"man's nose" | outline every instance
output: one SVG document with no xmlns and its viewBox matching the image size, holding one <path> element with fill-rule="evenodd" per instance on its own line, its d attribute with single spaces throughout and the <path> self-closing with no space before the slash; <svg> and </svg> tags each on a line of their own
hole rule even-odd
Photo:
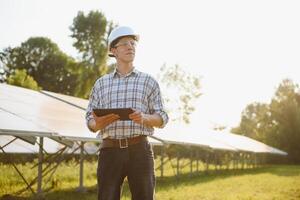
<svg viewBox="0 0 300 200">
<path fill-rule="evenodd" d="M 130 44 L 127 45 L 127 50 L 134 50 L 135 49 L 134 45 Z"/>
</svg>

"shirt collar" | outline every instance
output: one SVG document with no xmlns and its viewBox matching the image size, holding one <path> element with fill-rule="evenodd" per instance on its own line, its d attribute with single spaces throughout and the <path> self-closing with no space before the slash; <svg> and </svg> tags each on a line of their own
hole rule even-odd
<svg viewBox="0 0 300 200">
<path fill-rule="evenodd" d="M 113 77 L 127 77 L 133 75 L 133 76 L 138 74 L 138 70 L 134 67 L 130 72 L 123 76 L 117 71 L 117 68 L 114 69 L 113 73 Z"/>
</svg>

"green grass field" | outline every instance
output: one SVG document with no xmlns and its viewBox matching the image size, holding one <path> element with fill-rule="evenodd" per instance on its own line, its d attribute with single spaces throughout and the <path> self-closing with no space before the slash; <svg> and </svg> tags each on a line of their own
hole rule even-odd
<svg viewBox="0 0 300 200">
<path fill-rule="evenodd" d="M 300 200 L 300 166 L 266 166 L 262 168 L 250 169 L 228 170 L 214 171 L 212 167 L 208 173 L 200 172 L 189 173 L 190 166 L 187 165 L 179 177 L 174 176 L 171 167 L 167 165 L 165 169 L 165 178 L 157 177 L 156 199 L 159 200 L 226 200 Z M 85 193 L 79 193 L 75 191 L 78 186 L 79 168 L 74 161 L 59 167 L 45 189 L 44 197 L 48 200 L 92 200 L 96 199 L 96 162 L 86 162 L 84 168 L 84 184 L 87 189 Z M 23 189 L 25 185 L 11 166 L 0 164 L 0 197 L 6 194 L 14 194 L 17 190 Z M 31 169 L 32 163 L 24 165 L 19 164 L 18 166 L 22 172 L 24 172 L 27 179 L 32 180 L 36 174 L 37 168 Z M 126 181 L 125 182 L 122 196 L 122 200 L 130 200 L 130 193 Z M 27 199 L 33 199 L 32 194 L 28 191 L 20 195 Z M 161 172 L 157 171 L 158 177 Z M 37 189 L 35 184 L 34 189 Z"/>
</svg>

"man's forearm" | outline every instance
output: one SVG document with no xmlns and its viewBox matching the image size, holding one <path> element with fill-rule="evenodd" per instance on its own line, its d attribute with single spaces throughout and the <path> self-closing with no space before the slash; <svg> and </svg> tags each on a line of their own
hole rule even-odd
<svg viewBox="0 0 300 200">
<path fill-rule="evenodd" d="M 156 114 L 144 114 L 144 118 L 143 123 L 145 126 L 155 127 L 159 127 L 163 125 L 163 121 L 162 117 L 158 114 L 154 113 Z"/>
</svg>

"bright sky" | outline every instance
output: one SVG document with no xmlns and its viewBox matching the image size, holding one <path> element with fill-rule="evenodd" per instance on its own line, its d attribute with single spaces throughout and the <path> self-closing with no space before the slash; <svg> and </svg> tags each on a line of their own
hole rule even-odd
<svg viewBox="0 0 300 200">
<path fill-rule="evenodd" d="M 69 29 L 79 10 L 87 13 L 92 10 L 98 10 L 104 13 L 107 19 L 119 24 L 132 26 L 141 36 L 141 40 L 137 50 L 136 67 L 157 77 L 160 67 L 165 63 L 169 66 L 176 64 L 188 71 L 202 77 L 202 95 L 196 105 L 197 109 L 192 116 L 192 122 L 190 128 L 197 129 L 211 128 L 216 124 L 231 127 L 238 125 L 241 113 L 247 104 L 257 101 L 268 103 L 273 95 L 278 84 L 285 78 L 289 78 L 300 84 L 300 54 L 300 1 L 256 0 L 249 1 L 237 0 L 221 0 L 199 1 L 187 0 L 183 1 L 165 0 L 154 0 L 150 1 L 132 0 L 123 1 L 111 0 L 62 0 L 0 0 L 0 49 L 9 46 L 16 46 L 33 36 L 46 36 L 59 45 L 62 50 L 73 57 L 77 56 L 76 50 L 72 46 L 71 33 Z"/>
</svg>

